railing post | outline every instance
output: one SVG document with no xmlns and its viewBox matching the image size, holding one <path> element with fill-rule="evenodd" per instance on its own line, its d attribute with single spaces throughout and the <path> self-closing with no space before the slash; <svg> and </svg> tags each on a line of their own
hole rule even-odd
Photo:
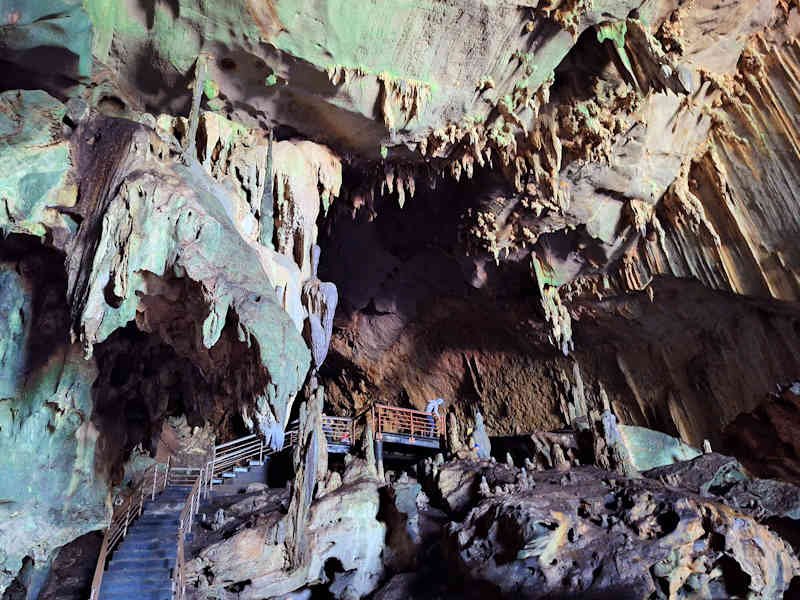
<svg viewBox="0 0 800 600">
<path fill-rule="evenodd" d="M 414 415 L 412 412 L 408 412 L 409 419 L 410 423 L 410 440 L 412 443 L 415 441 L 414 432 Z"/>
<path fill-rule="evenodd" d="M 171 455 L 168 455 L 167 463 L 166 464 L 164 482 L 162 489 L 162 490 L 166 488 L 167 486 L 170 468 Z"/>
<path fill-rule="evenodd" d="M 216 445 L 212 451 L 211 470 L 210 477 L 209 494 L 213 491 L 214 480 L 215 474 L 215 469 L 216 449 Z"/>
<path fill-rule="evenodd" d="M 197 514 L 199 512 L 200 500 L 200 495 L 203 483 L 203 473 L 202 468 L 198 474 L 199 483 L 194 493 L 195 509 L 194 514 Z"/>
<path fill-rule="evenodd" d="M 260 437 L 259 452 L 259 462 L 263 464 L 263 455 L 264 439 Z"/>
<path fill-rule="evenodd" d="M 102 581 L 108 549 L 108 544 L 110 527 L 106 529 L 101 546 L 92 583 L 90 600 L 97 600 Z"/>
<path fill-rule="evenodd" d="M 157 480 L 158 467 L 158 463 L 156 463 L 155 467 L 154 465 L 153 477 L 152 494 L 151 499 L 153 500 L 155 499 Z"/>
<path fill-rule="evenodd" d="M 128 507 L 126 511 L 125 524 L 122 537 L 123 538 L 127 535 L 127 531 L 129 523 L 130 515 L 130 503 L 129 501 L 128 506 Z"/>
</svg>

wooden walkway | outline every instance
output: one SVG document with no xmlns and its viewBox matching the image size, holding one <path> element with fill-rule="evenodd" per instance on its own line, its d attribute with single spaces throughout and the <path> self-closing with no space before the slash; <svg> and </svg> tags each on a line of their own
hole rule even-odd
<svg viewBox="0 0 800 600">
<path fill-rule="evenodd" d="M 327 443 L 329 453 L 336 454 L 345 454 L 349 453 L 352 447 L 354 438 L 354 423 L 352 418 L 346 417 L 337 417 L 322 414 L 322 427 Z"/>
<path fill-rule="evenodd" d="M 141 481 L 115 510 L 103 539 L 90 592 L 90 600 L 132 597 L 141 600 L 183 600 L 185 592 L 184 569 L 184 542 L 191 529 L 201 503 L 212 491 L 214 486 L 223 483 L 226 477 L 235 476 L 236 470 L 245 464 L 263 464 L 268 457 L 297 444 L 297 431 L 287 431 L 283 447 L 273 450 L 261 434 L 249 435 L 211 448 L 203 465 L 198 467 L 176 466 L 169 464 L 155 464 L 146 470 Z M 139 556 L 157 547 L 170 553 L 154 559 Z M 156 515 L 161 504 L 175 510 L 166 515 L 166 523 Z M 131 579 L 145 579 L 145 573 L 153 585 L 146 586 Z M 123 547 L 122 543 L 132 530 L 138 534 Z M 113 574 L 104 586 L 104 575 L 108 572 Z M 131 568 L 136 570 L 137 576 L 131 576 Z"/>
<path fill-rule="evenodd" d="M 438 449 L 442 448 L 442 441 L 446 433 L 444 415 L 437 415 L 417 410 L 401 408 L 376 403 L 373 407 L 373 421 L 375 425 L 375 441 L 395 444 L 399 444 L 423 448 Z"/>
<path fill-rule="evenodd" d="M 92 582 L 90 600 L 127 596 L 159 600 L 182 600 L 184 596 L 184 540 L 192 528 L 193 520 L 204 498 L 208 497 L 215 485 L 220 485 L 245 465 L 263 465 L 268 457 L 297 444 L 297 430 L 289 428 L 282 449 L 272 450 L 261 433 L 250 435 L 210 448 L 206 462 L 198 467 L 155 464 L 148 469 L 139 483 L 116 509 L 105 533 Z M 384 443 L 405 449 L 406 456 L 413 458 L 419 450 L 437 450 L 441 448 L 445 433 L 445 418 L 421 411 L 376 404 L 367 414 L 371 417 L 375 433 L 376 456 L 382 465 Z M 354 418 L 322 415 L 322 426 L 330 454 L 346 454 L 352 450 L 355 435 Z M 129 571 L 135 567 L 153 569 L 152 586 L 143 586 L 136 582 Z M 142 556 L 155 549 L 163 552 L 156 560 Z M 132 530 L 143 539 L 132 537 L 123 547 L 122 542 Z M 171 512 L 160 515 L 156 509 L 163 503 Z M 110 563 L 112 573 L 103 585 L 104 574 Z"/>
</svg>

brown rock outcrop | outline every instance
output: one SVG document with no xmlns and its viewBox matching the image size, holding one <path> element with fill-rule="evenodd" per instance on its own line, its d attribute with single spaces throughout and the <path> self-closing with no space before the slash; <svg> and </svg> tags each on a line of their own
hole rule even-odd
<svg viewBox="0 0 800 600">
<path fill-rule="evenodd" d="M 566 480 L 547 473 L 535 473 L 536 489 L 496 495 L 481 502 L 462 523 L 451 526 L 446 551 L 450 565 L 466 579 L 465 588 L 482 597 L 547 597 L 554 594 L 579 594 L 590 597 L 613 594 L 626 598 L 654 597 L 677 598 L 702 596 L 778 598 L 800 571 L 800 564 L 789 546 L 776 535 L 753 520 L 722 505 L 646 480 L 626 480 L 591 467 L 574 468 Z"/>
</svg>

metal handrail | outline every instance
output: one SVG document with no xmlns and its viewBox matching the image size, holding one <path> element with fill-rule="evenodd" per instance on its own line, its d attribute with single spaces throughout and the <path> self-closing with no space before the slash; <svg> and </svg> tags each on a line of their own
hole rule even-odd
<svg viewBox="0 0 800 600">
<path fill-rule="evenodd" d="M 194 477 L 194 482 L 179 517 L 179 528 L 177 542 L 176 564 L 173 570 L 172 578 L 173 584 L 173 599 L 182 600 L 185 592 L 185 577 L 184 570 L 185 562 L 184 543 L 185 537 L 191 530 L 194 517 L 199 511 L 201 498 L 205 484 L 204 479 L 207 472 L 206 468 L 190 468 L 185 471 L 195 471 L 199 474 Z"/>
<path fill-rule="evenodd" d="M 381 440 L 383 432 L 409 436 L 409 441 L 413 443 L 417 437 L 429 439 L 446 436 L 446 419 L 442 415 L 411 409 L 402 408 L 381 404 L 373 404 L 373 420 L 375 424 L 376 438 Z"/>
<path fill-rule="evenodd" d="M 216 446 L 213 451 L 211 461 L 206 465 L 205 474 L 205 496 L 213 489 L 213 481 L 216 476 L 232 467 L 257 457 L 259 462 L 263 462 L 264 458 L 295 445 L 297 433 L 295 430 L 285 432 L 284 445 L 278 450 L 272 449 L 266 442 L 265 438 L 261 435 L 250 435 Z"/>
<path fill-rule="evenodd" d="M 354 438 L 354 419 L 347 417 L 338 417 L 322 414 L 322 429 L 326 439 L 329 444 L 340 444 L 352 446 Z"/>
<path fill-rule="evenodd" d="M 194 517 L 199 511 L 201 499 L 209 494 L 213 486 L 213 480 L 216 475 L 235 465 L 258 456 L 260 462 L 265 457 L 276 453 L 295 445 L 297 441 L 297 431 L 286 431 L 285 443 L 280 450 L 275 450 L 268 446 L 262 435 L 250 435 L 213 447 L 212 458 L 203 467 L 186 469 L 197 473 L 194 482 L 179 519 L 179 530 L 177 544 L 176 564 L 173 573 L 173 599 L 183 600 L 185 592 L 185 556 L 184 539 L 191 529 Z"/>
<path fill-rule="evenodd" d="M 216 451 L 241 443 L 248 440 L 256 439 L 262 436 L 259 434 L 249 434 L 251 435 L 244 436 L 228 442 L 215 446 Z"/>
<path fill-rule="evenodd" d="M 105 531 L 92 582 L 90 596 L 90 600 L 97 600 L 108 556 L 114 550 L 116 546 L 127 534 L 129 525 L 143 513 L 145 496 L 150 496 L 151 500 L 166 487 L 169 476 L 170 467 L 169 458 L 167 463 L 155 463 L 146 469 L 142 478 L 120 505 L 113 511 L 111 521 Z M 164 468 L 164 478 L 159 476 L 160 468 Z"/>
<path fill-rule="evenodd" d="M 92 583 L 90 600 L 98 600 L 105 566 L 108 556 L 125 536 L 131 523 L 143 512 L 145 495 L 153 499 L 169 485 L 192 486 L 179 517 L 176 564 L 172 572 L 172 593 L 174 600 L 182 600 L 185 593 L 185 536 L 190 532 L 195 515 L 199 512 L 201 500 L 212 490 L 214 476 L 258 455 L 259 460 L 293 446 L 297 443 L 297 430 L 287 431 L 282 449 L 274 450 L 266 444 L 264 437 L 259 434 L 248 435 L 214 447 L 211 452 L 211 459 L 200 467 L 170 466 L 169 461 L 165 464 L 157 463 L 146 470 L 145 475 L 125 500 L 114 512 L 103 539 Z M 163 477 L 158 473 L 163 469 Z"/>
</svg>

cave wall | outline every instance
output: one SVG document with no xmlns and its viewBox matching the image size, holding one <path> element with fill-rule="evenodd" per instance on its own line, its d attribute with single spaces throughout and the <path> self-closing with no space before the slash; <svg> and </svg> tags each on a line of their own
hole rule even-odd
<svg viewBox="0 0 800 600">
<path fill-rule="evenodd" d="M 324 358 L 335 301 L 335 287 L 316 278 L 316 217 L 338 194 L 339 161 L 326 148 L 307 142 L 271 142 L 264 135 L 212 114 L 192 117 L 199 122 L 197 138 L 186 138 L 187 119 L 140 117 L 141 122 L 102 115 L 80 102 L 67 105 L 41 90 L 0 93 L 0 111 L 3 206 L 0 228 L 20 241 L 2 248 L 3 269 L 2 404 L 6 464 L 2 506 L 9 514 L 2 529 L 3 589 L 14 579 L 28 597 L 35 597 L 55 551 L 71 540 L 107 524 L 108 501 L 160 452 L 164 461 L 164 422 L 183 414 L 191 425 L 212 426 L 207 442 L 259 428 L 278 446 L 292 406 L 311 364 L 313 346 L 318 361 Z M 33 291 L 49 298 L 47 306 L 30 308 Z M 28 257 L 13 244 L 34 248 Z M 275 236 L 260 236 L 262 226 Z"/>
<path fill-rule="evenodd" d="M 549 345 L 535 291 L 525 281 L 524 259 L 497 264 L 466 254 L 459 215 L 467 213 L 481 193 L 466 196 L 465 186 L 444 186 L 418 192 L 418 202 L 400 209 L 389 200 L 380 205 L 373 220 L 362 215 L 354 219 L 340 208 L 323 239 L 323 274 L 338 282 L 341 298 L 330 358 L 322 372 L 327 379 L 328 402 L 343 413 L 377 399 L 423 409 L 428 400 L 441 396 L 460 416 L 471 416 L 476 407 L 485 415 L 490 434 L 507 435 L 538 429 L 552 429 L 567 424 L 560 405 L 576 382 L 575 364 L 583 386 L 597 393 L 602 386 L 622 421 L 665 431 L 699 447 L 705 438 L 720 447 L 724 427 L 740 413 L 754 409 L 779 381 L 790 381 L 799 370 L 796 336 L 799 314 L 794 304 L 745 297 L 711 290 L 697 281 L 660 275 L 646 291 L 600 298 L 577 288 L 572 306 L 575 351 L 567 358 Z"/>
<path fill-rule="evenodd" d="M 0 506 L 0 588 L 5 589 L 23 568 L 33 594 L 41 587 L 54 551 L 74 538 L 105 526 L 107 483 L 102 472 L 96 472 L 98 430 L 92 421 L 94 407 L 91 387 L 97 376 L 97 364 L 85 359 L 80 345 L 68 342 L 69 318 L 65 301 L 66 283 L 59 254 L 17 235 L 1 242 L 3 260 L 0 266 L 0 306 L 2 310 L 2 351 L 0 355 L 2 390 L 0 394 Z"/>
<path fill-rule="evenodd" d="M 798 3 L 783 0 L 532 2 L 526 0 L 429 2 L 170 1 L 36 0 L 21 6 L 0 0 L 0 231 L 31 238 L 2 246 L 0 415 L 14 482 L 34 471 L 48 490 L 45 513 L 32 493 L 16 486 L 0 492 L 0 510 L 14 511 L 1 527 L 2 588 L 18 573 L 34 591 L 55 548 L 102 523 L 108 491 L 146 454 L 164 450 L 164 422 L 182 416 L 220 438 L 259 427 L 277 446 L 308 373 L 319 368 L 329 410 L 348 415 L 377 400 L 420 408 L 437 395 L 461 418 L 482 411 L 489 434 L 504 435 L 561 427 L 576 393 L 608 400 L 622 422 L 664 430 L 698 446 L 703 441 L 757 454 L 759 442 L 737 430 L 750 423 L 766 436 L 775 428 L 771 410 L 757 407 L 776 383 L 797 378 L 797 329 L 798 50 Z M 788 441 L 770 449 L 779 464 L 795 452 Z M 364 506 L 375 506 L 373 473 L 368 473 Z M 369 539 L 369 561 L 380 551 Z M 370 514 L 367 529 L 380 535 Z"/>
</svg>

